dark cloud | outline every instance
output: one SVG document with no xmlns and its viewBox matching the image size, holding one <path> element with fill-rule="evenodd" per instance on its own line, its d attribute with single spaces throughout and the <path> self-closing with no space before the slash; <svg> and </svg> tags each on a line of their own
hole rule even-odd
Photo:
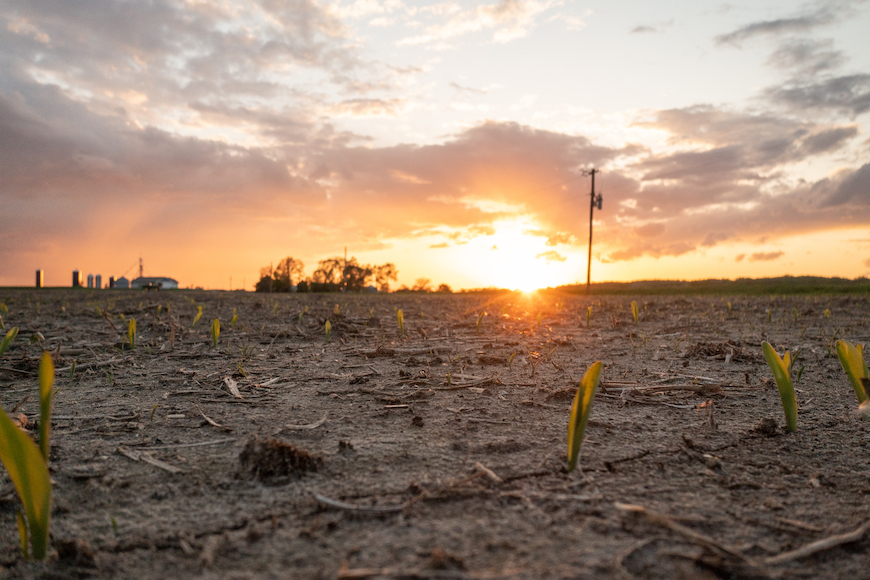
<svg viewBox="0 0 870 580">
<path fill-rule="evenodd" d="M 775 251 L 766 253 L 762 252 L 754 253 L 749 257 L 750 262 L 761 261 L 772 261 L 778 259 L 784 255 L 784 251 Z"/>
<path fill-rule="evenodd" d="M 773 35 L 798 32 L 806 32 L 818 27 L 833 23 L 838 15 L 828 7 L 811 14 L 790 18 L 783 18 L 752 23 L 744 26 L 732 32 L 715 37 L 715 41 L 719 44 L 730 44 L 739 46 L 744 41 L 758 36 Z"/>
<path fill-rule="evenodd" d="M 823 41 L 818 41 L 810 39 L 792 39 L 786 41 L 777 48 L 768 59 L 768 63 L 776 67 L 784 69 L 795 69 L 801 73 L 812 75 L 837 68 L 846 61 L 843 52 L 832 49 L 833 41 L 829 40 Z"/>
<path fill-rule="evenodd" d="M 745 259 L 746 255 L 747 254 L 738 254 L 735 258 L 735 262 L 739 263 L 741 262 Z"/>
<path fill-rule="evenodd" d="M 772 99 L 800 110 L 827 110 L 848 115 L 854 117 L 870 110 L 870 74 L 856 74 L 854 75 L 840 76 L 819 81 L 799 82 L 795 84 L 772 88 L 767 90 L 767 95 Z"/>
<path fill-rule="evenodd" d="M 634 33 L 650 33 L 657 32 L 657 30 L 654 26 L 642 25 L 636 27 L 629 32 Z"/>
<path fill-rule="evenodd" d="M 870 164 L 865 164 L 861 168 L 845 177 L 833 190 L 827 199 L 823 202 L 822 207 L 840 206 L 846 204 L 857 206 L 865 206 L 870 205 Z M 825 182 L 826 188 L 829 189 L 829 183 Z"/>
</svg>

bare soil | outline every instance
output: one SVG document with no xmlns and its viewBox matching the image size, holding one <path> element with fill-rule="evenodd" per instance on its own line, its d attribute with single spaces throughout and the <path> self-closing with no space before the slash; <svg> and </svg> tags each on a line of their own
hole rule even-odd
<svg viewBox="0 0 870 580">
<path fill-rule="evenodd" d="M 856 415 L 857 399 L 832 349 L 835 339 L 869 340 L 867 297 L 651 297 L 535 295 L 258 295 L 235 292 L 153 291 L 0 290 L 6 328 L 21 327 L 18 341 L 0 360 L 0 394 L 5 411 L 24 418 L 33 433 L 38 416 L 37 363 L 44 348 L 53 353 L 57 370 L 50 469 L 54 483 L 51 558 L 41 563 L 22 561 L 15 518 L 20 504 L 4 469 L 0 475 L 0 576 L 16 578 L 532 578 L 870 578 L 870 455 L 868 422 Z M 566 473 L 567 423 L 576 383 L 595 359 L 606 366 L 581 452 L 581 469 Z M 787 434 L 775 384 L 761 354 L 761 341 L 801 354 L 794 368 L 799 406 L 798 431 Z M 135 317 L 138 333 L 133 350 L 125 340 L 128 319 Z M 212 319 L 222 322 L 219 345 L 211 347 Z M 632 321 L 631 299 L 639 303 L 639 322 Z M 398 330 L 398 309 L 403 311 L 404 336 Z"/>
</svg>

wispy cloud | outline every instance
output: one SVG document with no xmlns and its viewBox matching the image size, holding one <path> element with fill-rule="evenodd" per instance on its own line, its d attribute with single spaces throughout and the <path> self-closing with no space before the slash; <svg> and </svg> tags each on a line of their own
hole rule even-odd
<svg viewBox="0 0 870 580">
<path fill-rule="evenodd" d="M 535 24 L 535 17 L 561 2 L 557 0 L 502 0 L 498 3 L 479 6 L 469 9 L 460 9 L 457 4 L 449 3 L 443 4 L 444 10 L 439 10 L 436 14 L 450 16 L 446 23 L 427 26 L 423 34 L 403 39 L 397 43 L 401 46 L 414 45 L 423 45 L 443 41 L 486 30 L 493 30 L 492 42 L 502 43 L 524 37 Z"/>
<path fill-rule="evenodd" d="M 714 40 L 719 44 L 730 44 L 738 46 L 745 41 L 758 36 L 779 35 L 787 33 L 806 32 L 818 27 L 830 24 L 836 20 L 838 15 L 833 7 L 826 7 L 811 13 L 794 17 L 769 20 L 750 23 L 731 32 L 717 36 Z"/>
</svg>

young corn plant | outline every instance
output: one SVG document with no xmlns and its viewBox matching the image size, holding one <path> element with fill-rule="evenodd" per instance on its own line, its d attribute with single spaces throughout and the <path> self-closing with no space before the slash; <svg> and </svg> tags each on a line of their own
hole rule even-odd
<svg viewBox="0 0 870 580">
<path fill-rule="evenodd" d="M 786 351 L 782 358 L 768 342 L 762 342 L 762 349 L 766 360 L 774 375 L 782 403 L 786 419 L 787 430 L 790 432 L 796 431 L 797 427 L 797 407 L 796 396 L 790 376 L 791 364 L 790 352 Z"/>
<path fill-rule="evenodd" d="M 591 323 L 592 307 L 593 306 L 589 306 L 588 308 L 587 306 L 586 321 L 586 327 L 589 328 Z"/>
<path fill-rule="evenodd" d="M 397 319 L 399 331 L 400 336 L 404 336 L 404 328 L 403 311 L 400 309 L 398 309 L 396 315 L 397 313 Z"/>
<path fill-rule="evenodd" d="M 325 333 L 326 343 L 330 343 L 331 334 L 331 330 L 332 326 L 330 321 L 328 319 L 325 324 Z"/>
<path fill-rule="evenodd" d="M 852 385 L 860 405 L 869 400 L 865 383 L 870 375 L 868 371 L 868 366 L 863 357 L 863 344 L 856 345 L 844 340 L 838 340 L 835 345 L 838 358 Z"/>
<path fill-rule="evenodd" d="M 131 318 L 128 324 L 128 339 L 130 346 L 131 350 L 135 349 L 136 327 L 136 322 L 134 318 Z"/>
<path fill-rule="evenodd" d="M 576 468 L 580 449 L 591 409 L 594 396 L 599 385 L 602 373 L 602 361 L 596 361 L 589 367 L 580 383 L 572 406 L 568 429 L 568 445 L 567 450 L 568 466 L 567 471 L 571 472 Z"/>
<path fill-rule="evenodd" d="M 202 316 L 202 305 L 197 306 L 197 313 L 194 318 L 191 326 L 194 327 L 200 319 Z"/>
<path fill-rule="evenodd" d="M 18 333 L 19 329 L 18 327 L 14 327 L 8 331 L 0 344 L 0 356 L 4 353 L 14 341 Z"/>
<path fill-rule="evenodd" d="M 219 319 L 215 318 L 212 323 L 211 328 L 212 347 L 216 348 L 219 341 L 220 333 L 220 324 Z"/>
<path fill-rule="evenodd" d="M 238 317 L 236 308 L 234 308 L 233 311 L 233 316 L 230 322 L 230 327 L 234 329 L 234 327 L 238 321 Z"/>
<path fill-rule="evenodd" d="M 480 334 L 480 330 L 482 321 L 486 311 L 482 311 L 478 317 L 476 324 L 476 334 Z"/>
<path fill-rule="evenodd" d="M 638 323 L 639 317 L 639 310 L 636 301 L 632 301 L 631 303 L 631 307 L 632 315 L 635 325 L 639 324 Z"/>
<path fill-rule="evenodd" d="M 40 560 L 46 558 L 48 547 L 52 489 L 47 465 L 51 403 L 51 387 L 54 376 L 54 367 L 49 353 L 44 353 L 39 369 L 40 397 L 40 444 L 39 448 L 4 412 L 0 411 L 0 460 L 7 470 L 24 508 L 24 516 L 18 513 L 18 525 L 23 556 L 28 559 L 31 546 L 33 557 Z"/>
</svg>

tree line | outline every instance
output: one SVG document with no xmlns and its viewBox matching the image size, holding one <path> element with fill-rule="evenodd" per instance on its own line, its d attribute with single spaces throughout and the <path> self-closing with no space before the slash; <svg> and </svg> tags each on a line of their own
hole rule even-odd
<svg viewBox="0 0 870 580">
<path fill-rule="evenodd" d="M 363 265 L 354 257 L 347 258 L 335 257 L 319 260 L 317 268 L 310 277 L 304 277 L 304 263 L 300 260 L 290 257 L 286 257 L 278 262 L 276 267 L 269 266 L 261 268 L 259 280 L 254 289 L 259 292 L 290 292 L 294 286 L 298 292 L 312 292 L 361 291 L 370 286 L 374 286 L 380 291 L 389 292 L 389 282 L 397 280 L 398 270 L 392 262 L 381 265 Z"/>
<path fill-rule="evenodd" d="M 297 292 L 333 292 L 344 291 L 359 292 L 373 285 L 380 292 L 390 292 L 390 281 L 397 281 L 398 270 L 394 264 L 388 263 L 381 265 L 363 265 L 354 257 L 347 258 L 335 257 L 320 260 L 317 267 L 309 278 L 304 276 L 304 263 L 300 260 L 290 257 L 286 257 L 278 262 L 277 266 L 270 265 L 260 269 L 260 278 L 255 287 L 256 292 L 290 292 L 295 285 Z M 453 292 L 447 284 L 441 284 L 434 290 L 430 279 L 420 277 L 411 288 L 403 284 L 396 292 Z"/>
</svg>

